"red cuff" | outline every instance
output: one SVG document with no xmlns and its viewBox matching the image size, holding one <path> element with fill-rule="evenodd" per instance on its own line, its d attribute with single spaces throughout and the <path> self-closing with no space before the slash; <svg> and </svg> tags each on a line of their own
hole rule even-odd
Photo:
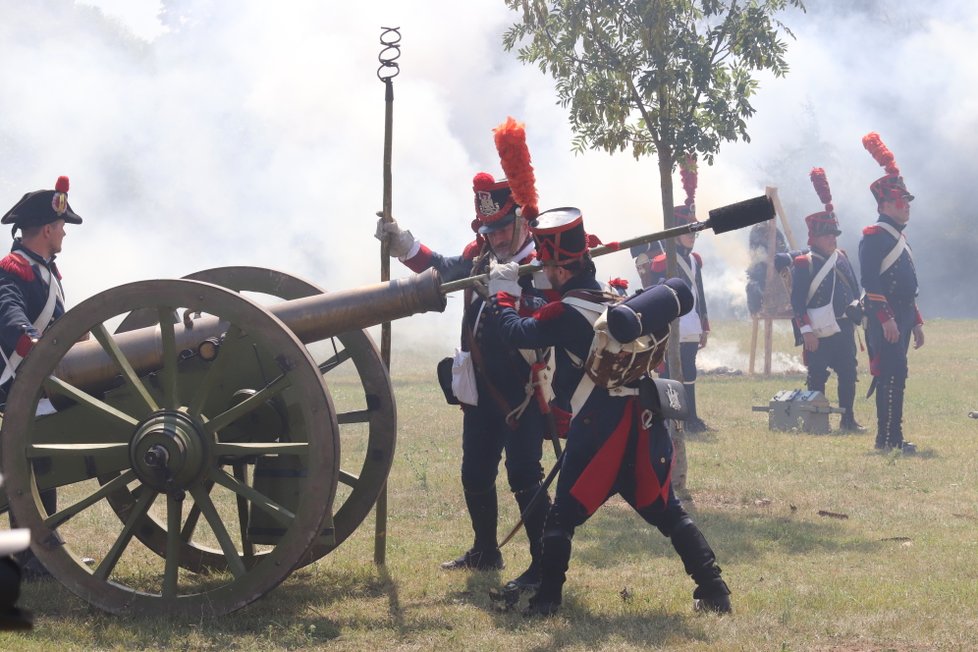
<svg viewBox="0 0 978 652">
<path fill-rule="evenodd" d="M 21 358 L 25 357 L 34 346 L 34 341 L 30 336 L 25 333 L 20 336 L 17 342 L 15 348 L 16 353 L 21 356 Z"/>
<path fill-rule="evenodd" d="M 915 325 L 923 325 L 924 323 L 922 316 L 918 308 L 916 311 L 916 318 Z"/>
<path fill-rule="evenodd" d="M 518 298 L 505 292 L 501 291 L 496 293 L 495 297 L 496 303 L 500 308 L 509 308 L 516 309 Z"/>
</svg>

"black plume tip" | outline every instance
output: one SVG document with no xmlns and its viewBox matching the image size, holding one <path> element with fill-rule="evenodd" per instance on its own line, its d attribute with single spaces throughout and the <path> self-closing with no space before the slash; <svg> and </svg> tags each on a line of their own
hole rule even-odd
<svg viewBox="0 0 978 652">
<path fill-rule="evenodd" d="M 709 211 L 709 225 L 716 235 L 750 226 L 774 218 L 775 214 L 773 203 L 767 195 L 762 195 L 757 197 L 714 209 Z"/>
</svg>

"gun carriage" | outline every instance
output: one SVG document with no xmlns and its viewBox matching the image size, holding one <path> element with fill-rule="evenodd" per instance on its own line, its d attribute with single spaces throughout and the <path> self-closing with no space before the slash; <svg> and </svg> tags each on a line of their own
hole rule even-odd
<svg viewBox="0 0 978 652">
<path fill-rule="evenodd" d="M 237 266 L 203 271 L 185 279 L 136 282 L 111 289 L 82 302 L 54 323 L 20 367 L 4 412 L 0 441 L 10 507 L 20 527 L 30 527 L 35 553 L 57 579 L 89 603 L 114 613 L 223 614 L 242 607 L 272 589 L 293 570 L 323 557 L 345 540 L 367 516 L 385 482 L 395 450 L 396 412 L 389 376 L 365 327 L 419 312 L 444 309 L 446 302 L 435 272 L 350 291 L 328 293 L 313 284 L 273 270 Z M 351 368 L 360 388 L 345 387 L 339 410 L 328 388 L 330 376 Z M 57 487 L 60 508 L 51 515 L 44 510 L 38 493 Z M 52 414 L 36 416 L 37 405 L 46 396 L 59 408 Z M 243 293 L 265 295 L 282 301 L 263 305 Z M 304 346 L 319 342 L 320 361 Z M 82 561 L 86 556 L 98 560 L 91 569 Z"/>
</svg>

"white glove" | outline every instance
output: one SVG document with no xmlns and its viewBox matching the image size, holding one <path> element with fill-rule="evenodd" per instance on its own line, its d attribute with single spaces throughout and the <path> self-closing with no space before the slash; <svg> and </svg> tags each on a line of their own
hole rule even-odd
<svg viewBox="0 0 978 652">
<path fill-rule="evenodd" d="M 499 292 L 504 292 L 517 298 L 521 296 L 522 288 L 518 281 L 518 271 L 520 266 L 518 262 L 513 261 L 506 263 L 500 263 L 493 259 L 490 265 L 488 289 L 490 296 L 494 296 Z"/>
<path fill-rule="evenodd" d="M 405 230 L 401 229 L 397 222 L 392 219 L 388 222 L 381 218 L 378 219 L 375 237 L 382 242 L 388 242 L 390 256 L 400 258 L 407 256 L 415 246 L 416 240 L 409 230 Z"/>
</svg>

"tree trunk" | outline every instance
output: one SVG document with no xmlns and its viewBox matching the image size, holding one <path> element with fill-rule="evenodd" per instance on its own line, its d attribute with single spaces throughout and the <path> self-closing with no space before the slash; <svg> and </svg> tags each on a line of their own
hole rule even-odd
<svg viewBox="0 0 978 652">
<path fill-rule="evenodd" d="M 663 144 L 658 149 L 660 180 L 664 228 L 668 229 L 676 225 L 673 209 L 674 204 L 673 193 L 672 174 L 675 155 L 671 149 Z M 672 479 L 674 490 L 678 493 L 685 493 L 686 487 L 688 464 L 686 455 L 684 430 L 681 426 L 669 428 L 673 438 L 675 453 L 675 463 Z M 675 319 L 670 326 L 670 334 L 667 350 L 667 357 L 671 378 L 683 382 L 680 354 L 679 320 Z M 667 267 L 666 272 L 669 278 L 677 276 L 676 247 L 674 238 L 664 240 Z"/>
</svg>

